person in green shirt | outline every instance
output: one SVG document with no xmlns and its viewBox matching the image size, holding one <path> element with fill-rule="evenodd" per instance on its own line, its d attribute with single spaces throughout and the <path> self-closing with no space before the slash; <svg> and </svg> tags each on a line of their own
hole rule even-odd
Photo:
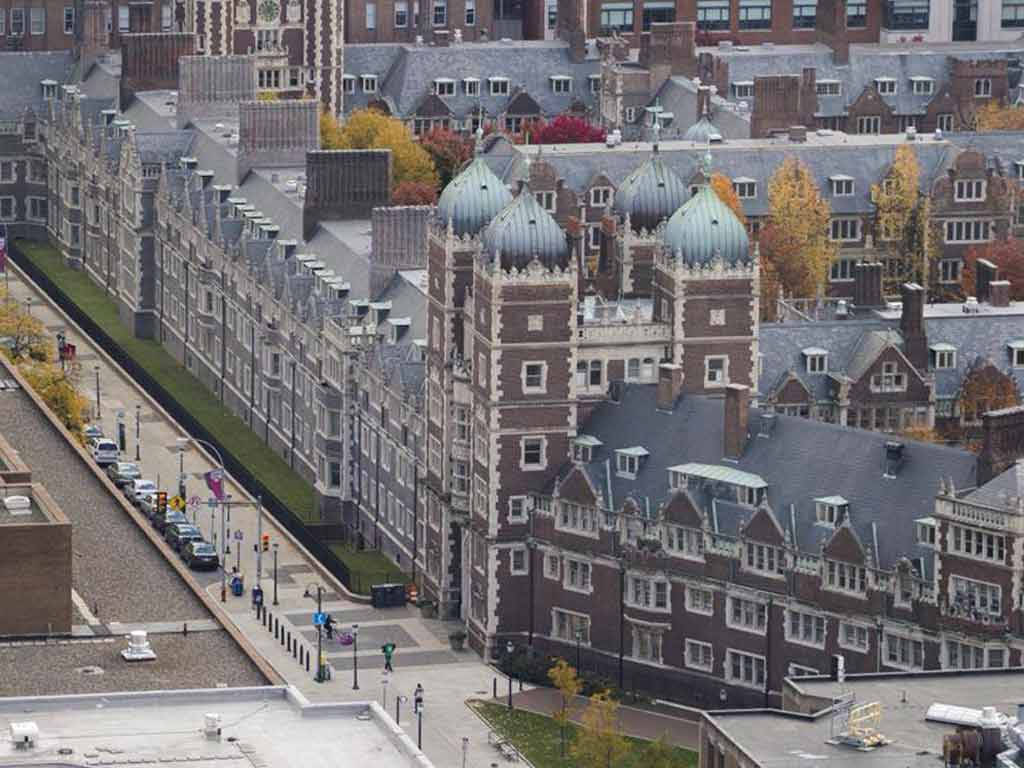
<svg viewBox="0 0 1024 768">
<path fill-rule="evenodd" d="M 387 642 L 381 648 L 385 660 L 384 671 L 389 672 L 393 672 L 392 659 L 396 647 L 395 643 Z"/>
</svg>

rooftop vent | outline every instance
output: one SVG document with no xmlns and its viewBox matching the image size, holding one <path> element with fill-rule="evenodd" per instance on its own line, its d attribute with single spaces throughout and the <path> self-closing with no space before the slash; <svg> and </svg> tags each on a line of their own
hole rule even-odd
<svg viewBox="0 0 1024 768">
<path fill-rule="evenodd" d="M 25 721 L 21 722 L 10 722 L 9 729 L 11 741 L 16 748 L 25 749 L 30 749 L 35 746 L 39 738 L 39 729 L 37 723 L 30 721 Z"/>
<path fill-rule="evenodd" d="M 134 630 L 127 637 L 129 644 L 127 648 L 121 651 L 121 655 L 123 659 L 130 662 L 156 660 L 156 655 L 148 641 L 148 636 L 146 631 L 138 630 Z"/>
<path fill-rule="evenodd" d="M 846 319 L 849 314 L 848 304 L 845 299 L 841 299 L 837 302 L 835 315 L 839 319 Z"/>
<path fill-rule="evenodd" d="M 964 302 L 962 311 L 966 314 L 978 313 L 980 310 L 979 302 L 975 296 L 967 296 Z"/>
<path fill-rule="evenodd" d="M 775 413 L 762 413 L 760 419 L 759 437 L 770 438 L 774 433 L 777 422 Z"/>
<path fill-rule="evenodd" d="M 906 139 L 908 141 L 916 141 L 917 132 L 916 128 L 912 125 L 907 126 L 905 133 Z"/>
<path fill-rule="evenodd" d="M 8 513 L 13 516 L 18 515 L 31 515 L 31 502 L 28 496 L 20 495 L 12 495 L 4 498 L 3 503 Z"/>
<path fill-rule="evenodd" d="M 884 452 L 885 466 L 884 477 L 895 477 L 899 472 L 905 460 L 905 447 L 904 443 L 897 441 L 886 441 L 884 445 Z"/>
<path fill-rule="evenodd" d="M 222 730 L 221 727 L 221 715 L 214 713 L 208 713 L 204 715 L 204 733 L 207 739 L 214 740 L 220 740 Z"/>
</svg>

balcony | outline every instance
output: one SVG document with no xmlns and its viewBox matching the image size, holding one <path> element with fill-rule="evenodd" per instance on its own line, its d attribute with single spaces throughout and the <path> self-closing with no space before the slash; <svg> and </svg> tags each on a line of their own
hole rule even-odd
<svg viewBox="0 0 1024 768">
<path fill-rule="evenodd" d="M 884 17 L 883 22 L 883 28 L 890 30 L 927 31 L 929 27 L 930 16 L 929 7 L 929 0 L 888 0 L 883 6 Z"/>
</svg>

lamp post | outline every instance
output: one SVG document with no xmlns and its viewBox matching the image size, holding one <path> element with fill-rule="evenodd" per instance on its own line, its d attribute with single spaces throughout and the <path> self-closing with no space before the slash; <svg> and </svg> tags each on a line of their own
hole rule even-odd
<svg viewBox="0 0 1024 768">
<path fill-rule="evenodd" d="M 512 700 L 513 684 L 511 669 L 511 660 L 514 649 L 514 645 L 511 640 L 507 642 L 506 649 L 507 654 L 506 663 L 510 666 L 507 673 L 508 679 L 508 688 L 507 705 L 509 709 L 513 708 Z"/>
<path fill-rule="evenodd" d="M 226 475 L 223 458 L 217 447 L 209 442 L 192 436 L 178 438 L 179 454 L 179 493 L 184 499 L 185 493 L 183 462 L 184 450 L 189 442 L 193 442 L 210 450 L 216 458 L 222 478 Z M 225 508 L 222 500 L 221 505 L 221 542 L 220 546 L 222 551 L 221 564 L 222 579 L 221 588 L 221 603 L 226 602 L 227 583 L 226 578 L 226 556 L 229 552 L 225 534 Z"/>
<path fill-rule="evenodd" d="M 387 705 L 387 689 L 389 680 L 386 672 L 381 680 L 382 684 L 382 706 L 386 711 Z"/>
<path fill-rule="evenodd" d="M 183 440 L 187 443 L 187 438 L 179 439 L 179 465 L 178 488 L 178 495 L 184 500 L 186 500 L 187 493 L 185 483 L 185 477 L 183 467 L 183 459 L 185 447 Z M 211 522 L 211 536 L 213 534 Z"/>
<path fill-rule="evenodd" d="M 358 679 L 358 636 L 359 624 L 352 624 L 353 650 L 354 654 L 353 659 L 353 690 L 359 690 Z"/>
<path fill-rule="evenodd" d="M 135 424 L 136 428 L 135 432 L 136 440 L 135 461 L 139 463 L 140 459 L 141 444 L 140 437 L 140 420 L 141 404 L 136 404 L 135 409 Z"/>
<path fill-rule="evenodd" d="M 97 419 L 101 418 L 102 413 L 101 410 L 100 376 L 100 368 L 98 364 L 94 364 L 96 396 L 96 403 Z"/>
<path fill-rule="evenodd" d="M 400 725 L 400 716 L 401 704 L 407 702 L 408 698 L 404 695 L 396 696 L 396 724 Z"/>
<path fill-rule="evenodd" d="M 422 684 L 418 683 L 414 692 L 414 709 L 417 715 L 418 724 L 417 745 L 418 749 L 422 750 L 422 718 L 424 706 L 424 690 Z"/>
<path fill-rule="evenodd" d="M 466 768 L 467 764 L 467 758 L 469 742 L 469 738 L 464 736 L 462 739 L 462 768 Z"/>
<path fill-rule="evenodd" d="M 273 605 L 276 606 L 279 604 L 278 597 L 278 551 L 279 543 L 274 541 L 273 546 L 273 580 L 274 584 Z"/>
</svg>

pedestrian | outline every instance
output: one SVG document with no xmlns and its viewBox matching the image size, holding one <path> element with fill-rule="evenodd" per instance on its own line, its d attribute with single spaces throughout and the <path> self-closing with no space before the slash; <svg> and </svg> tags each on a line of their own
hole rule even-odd
<svg viewBox="0 0 1024 768">
<path fill-rule="evenodd" d="M 328 614 L 325 620 L 325 627 L 327 638 L 328 640 L 333 639 L 334 629 L 334 621 L 332 616 Z"/>
<path fill-rule="evenodd" d="M 396 648 L 395 644 L 391 642 L 386 642 L 381 648 L 385 660 L 384 669 L 385 672 L 393 672 L 392 660 L 393 654 Z"/>
</svg>

